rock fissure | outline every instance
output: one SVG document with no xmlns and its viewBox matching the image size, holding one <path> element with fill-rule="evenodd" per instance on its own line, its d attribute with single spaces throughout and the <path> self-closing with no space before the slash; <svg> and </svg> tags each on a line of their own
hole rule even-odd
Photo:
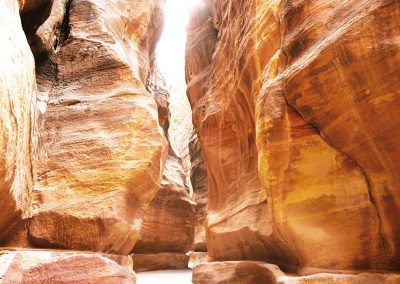
<svg viewBox="0 0 400 284">
<path fill-rule="evenodd" d="M 175 1 L 153 0 L 6 0 L 0 2 L 0 66 L 0 112 L 0 246 L 0 283 L 85 283 L 90 282 L 135 284 L 135 272 L 193 267 L 193 284 L 335 283 L 400 284 L 400 224 L 399 220 L 400 132 L 398 110 L 400 106 L 400 47 L 395 43 L 400 33 L 400 2 L 375 0 L 277 1 L 207 0 L 193 8 L 187 29 L 185 63 L 169 60 L 169 67 L 185 69 L 186 86 L 181 72 L 172 74 L 165 70 L 161 50 L 170 57 L 178 48 L 173 38 L 159 40 L 163 25 L 170 28 L 163 15 Z M 186 92 L 186 97 L 174 97 Z"/>
<path fill-rule="evenodd" d="M 70 26 L 69 22 L 70 18 L 70 10 L 72 3 L 73 0 L 66 0 L 65 5 L 65 9 L 64 14 L 59 30 L 58 35 L 55 41 L 53 48 L 55 51 L 60 46 L 61 46 L 65 43 L 69 36 L 70 30 Z"/>
</svg>

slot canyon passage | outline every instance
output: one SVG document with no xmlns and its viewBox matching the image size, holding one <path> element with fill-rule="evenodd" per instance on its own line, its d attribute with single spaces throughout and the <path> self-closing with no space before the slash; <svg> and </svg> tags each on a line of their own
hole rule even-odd
<svg viewBox="0 0 400 284">
<path fill-rule="evenodd" d="M 400 280 L 400 0 L 203 0 L 193 1 L 177 0 L 0 0 L 0 283 L 99 283 L 292 284 L 340 283 L 349 284 L 397 284 Z M 172 11 L 170 18 L 185 33 L 170 37 L 175 27 L 169 25 L 167 13 Z M 171 53 L 179 53 L 181 60 L 176 60 Z"/>
</svg>

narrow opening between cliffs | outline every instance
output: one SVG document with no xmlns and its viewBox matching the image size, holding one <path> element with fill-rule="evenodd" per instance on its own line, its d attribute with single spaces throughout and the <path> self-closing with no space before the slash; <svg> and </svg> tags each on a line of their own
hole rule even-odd
<svg viewBox="0 0 400 284">
<path fill-rule="evenodd" d="M 186 173 L 186 182 L 189 187 L 191 197 L 194 192 L 190 183 L 190 167 L 189 142 L 193 131 L 192 118 L 192 113 L 190 105 L 186 95 L 185 64 L 186 41 L 187 33 L 186 29 L 193 9 L 202 3 L 202 0 L 166 0 L 164 10 L 164 28 L 158 43 L 156 51 L 156 60 L 158 69 L 164 78 L 166 87 L 169 92 L 169 106 L 168 104 L 169 115 L 168 138 L 172 149 L 178 157 L 182 160 L 182 164 Z M 137 284 L 144 284 L 159 283 L 160 279 L 163 279 L 163 283 L 172 283 L 176 284 L 191 283 L 191 270 L 170 270 L 141 272 L 137 273 Z"/>
<path fill-rule="evenodd" d="M 184 159 L 188 157 L 188 142 L 192 127 L 191 109 L 186 94 L 185 67 L 186 31 L 192 9 L 201 4 L 203 0 L 166 0 L 164 29 L 158 44 L 156 52 L 158 66 L 165 79 L 166 85 L 170 92 L 169 105 L 170 116 L 169 137 L 172 147 L 179 156 Z"/>
</svg>

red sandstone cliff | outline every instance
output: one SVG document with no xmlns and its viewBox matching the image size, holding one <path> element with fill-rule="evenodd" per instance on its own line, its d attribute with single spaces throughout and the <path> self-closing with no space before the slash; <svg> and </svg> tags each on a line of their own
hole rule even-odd
<svg viewBox="0 0 400 284">
<path fill-rule="evenodd" d="M 212 14 L 213 28 L 209 19 L 193 18 L 188 32 L 187 69 L 188 94 L 193 110 L 193 121 L 199 137 L 208 174 L 209 199 L 207 221 L 207 244 L 209 256 L 214 260 L 265 260 L 279 264 L 282 268 L 311 267 L 330 269 L 373 269 L 396 270 L 400 265 L 399 213 L 400 129 L 399 100 L 400 50 L 398 42 L 400 3 L 396 1 L 290 1 L 273 1 L 209 0 L 208 7 Z M 217 39 L 207 36 L 217 32 Z M 204 6 L 199 13 L 206 14 Z"/>
</svg>

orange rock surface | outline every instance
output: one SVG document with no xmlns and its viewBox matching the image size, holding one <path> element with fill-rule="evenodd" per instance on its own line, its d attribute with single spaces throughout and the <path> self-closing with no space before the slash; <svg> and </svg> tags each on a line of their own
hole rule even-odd
<svg viewBox="0 0 400 284">
<path fill-rule="evenodd" d="M 193 250 L 197 252 L 202 252 L 207 251 L 206 237 L 205 232 L 208 199 L 207 180 L 207 174 L 201 151 L 200 142 L 195 132 L 193 132 L 190 141 L 189 146 L 191 167 L 190 176 L 191 181 L 193 189 L 193 199 L 196 204 L 196 211 L 195 226 L 194 237 Z"/>
<path fill-rule="evenodd" d="M 36 89 L 34 67 L 34 59 L 23 31 L 18 12 L 18 2 L 10 0 L 0 2 L 0 60 L 2 67 L 0 71 L 0 195 L 0 243 L 14 228 L 18 222 L 30 216 L 30 193 L 32 189 L 32 169 L 31 156 L 32 134 L 34 115 L 34 110 L 36 102 Z"/>
<path fill-rule="evenodd" d="M 188 96 L 192 105 L 194 124 L 199 136 L 207 169 L 209 197 L 207 224 L 207 244 L 209 256 L 214 260 L 265 259 L 281 265 L 285 269 L 304 266 L 337 269 L 400 269 L 399 212 L 400 118 L 397 110 L 399 106 L 400 49 L 398 44 L 400 3 L 396 1 L 344 1 L 340 0 L 318 1 L 270 1 L 208 0 L 208 5 L 213 15 L 214 28 L 219 33 L 215 44 L 201 32 L 206 24 L 194 18 L 188 32 L 187 70 Z"/>
<path fill-rule="evenodd" d="M 159 1 L 134 2 L 130 1 L 93 1 L 67 1 L 66 11 L 57 37 L 47 37 L 43 34 L 60 24 L 59 15 L 52 12 L 43 29 L 38 30 L 45 52 L 37 55 L 37 79 L 39 91 L 40 113 L 38 127 L 39 144 L 35 161 L 35 180 L 32 220 L 29 227 L 29 239 L 36 246 L 100 251 L 127 254 L 132 250 L 137 240 L 142 220 L 142 209 L 151 202 L 159 188 L 167 152 L 167 145 L 164 133 L 158 122 L 157 106 L 154 99 L 146 89 L 150 61 L 162 23 L 162 7 Z M 55 48 L 49 52 L 48 46 Z M 54 41 L 50 44 L 45 40 Z"/>
<path fill-rule="evenodd" d="M 148 207 L 143 213 L 141 231 L 137 242 L 133 251 L 135 253 L 169 253 L 176 252 L 185 253 L 189 251 L 193 244 L 195 220 L 195 204 L 190 197 L 188 187 L 185 183 L 185 177 L 181 159 L 176 156 L 170 147 L 169 153 L 159 191 Z"/>
<path fill-rule="evenodd" d="M 0 282 L 4 284 L 12 284 L 16 283 L 25 284 L 41 284 L 46 283 L 50 284 L 69 283 L 90 283 L 129 284 L 136 283 L 136 276 L 132 269 L 132 260 L 128 257 L 119 257 L 104 255 L 96 253 L 89 253 L 69 251 L 33 250 L 22 250 L 12 251 L 2 250 L 0 257 Z"/>
<path fill-rule="evenodd" d="M 193 283 L 196 284 L 269 284 L 318 284 L 322 283 L 347 284 L 395 284 L 400 282 L 400 274 L 392 273 L 382 274 L 384 273 L 367 273 L 351 274 L 344 272 L 337 274 L 333 274 L 328 272 L 311 274 L 312 275 L 300 276 L 286 275 L 280 270 L 278 266 L 266 263 L 254 261 L 228 261 L 224 262 L 220 262 L 204 263 L 196 265 L 193 270 Z"/>
<path fill-rule="evenodd" d="M 133 261 L 133 268 L 135 272 L 153 271 L 160 270 L 170 270 L 183 269 L 187 269 L 188 267 L 189 256 L 184 253 L 158 253 L 154 254 L 134 254 L 131 256 Z M 163 281 L 160 279 L 161 283 Z"/>
</svg>

